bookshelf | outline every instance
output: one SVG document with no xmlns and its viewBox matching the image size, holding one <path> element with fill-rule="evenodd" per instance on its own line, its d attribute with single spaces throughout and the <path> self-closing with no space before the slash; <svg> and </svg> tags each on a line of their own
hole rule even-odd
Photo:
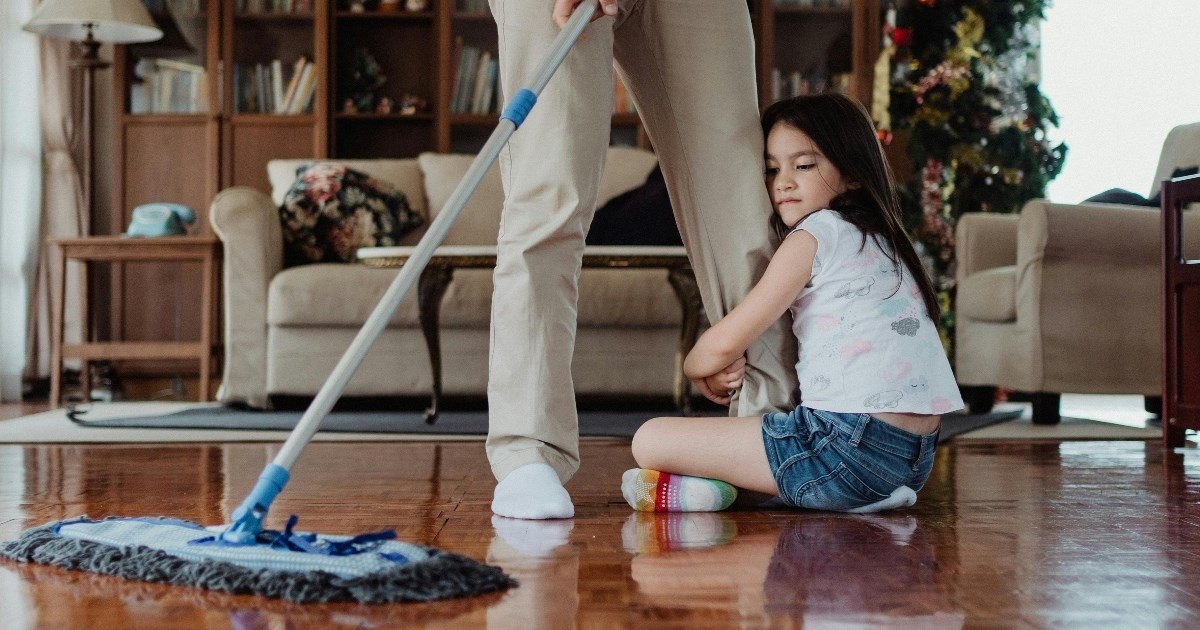
<svg viewBox="0 0 1200 630">
<path fill-rule="evenodd" d="M 468 81 L 470 97 L 456 105 L 455 82 L 465 46 L 496 59 L 497 32 L 484 0 L 360 0 L 143 0 L 167 35 L 160 42 L 116 47 L 114 55 L 115 114 L 112 234 L 123 232 L 134 206 L 153 201 L 180 202 L 197 210 L 196 234 L 211 236 L 206 213 L 212 198 L 223 188 L 244 184 L 267 192 L 266 161 L 277 158 L 403 158 L 426 152 L 477 152 L 496 125 L 500 85 L 480 85 L 478 73 Z M 880 0 L 856 0 L 838 5 L 827 0 L 748 0 L 755 31 L 760 103 L 769 105 L 779 77 L 808 76 L 827 70 L 835 60 L 844 75 L 839 84 L 866 103 L 871 93 L 871 67 L 879 49 Z M 161 316 L 177 311 L 174 286 L 182 286 L 185 295 L 202 282 L 198 265 L 139 262 L 114 271 L 111 278 L 111 335 L 132 340 L 195 339 L 200 327 L 199 317 L 186 308 L 182 319 Z M 649 148 L 649 142 L 626 94 L 626 111 L 613 112 L 612 143 Z M 194 370 L 194 366 L 145 367 L 152 375 Z M 386 81 L 371 81 L 372 72 Z"/>
<path fill-rule="evenodd" d="M 755 29 L 760 104 L 764 106 L 782 97 L 828 90 L 837 90 L 853 96 L 869 107 L 872 89 L 873 65 L 881 50 L 881 0 L 751 0 L 751 11 Z"/>
</svg>

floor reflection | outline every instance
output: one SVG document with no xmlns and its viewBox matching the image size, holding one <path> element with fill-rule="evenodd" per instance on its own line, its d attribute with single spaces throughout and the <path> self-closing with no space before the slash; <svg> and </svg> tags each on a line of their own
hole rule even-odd
<svg viewBox="0 0 1200 630">
<path fill-rule="evenodd" d="M 963 627 L 964 617 L 939 579 L 937 551 L 933 537 L 910 516 L 864 516 L 810 513 L 774 513 L 751 519 L 742 514 L 634 514 L 625 522 L 625 530 L 637 532 L 631 570 L 640 603 L 658 609 L 651 617 L 709 623 L 771 625 L 784 617 L 820 627 L 827 624 L 880 627 Z"/>
<path fill-rule="evenodd" d="M 579 596 L 580 549 L 569 542 L 574 524 L 572 520 L 523 520 L 493 516 L 491 521 L 495 532 L 487 553 L 487 563 L 499 566 L 519 583 L 518 587 L 508 591 L 499 603 L 487 609 L 487 627 L 491 629 L 525 628 L 530 629 L 558 629 L 574 627 L 580 601 Z"/>
</svg>

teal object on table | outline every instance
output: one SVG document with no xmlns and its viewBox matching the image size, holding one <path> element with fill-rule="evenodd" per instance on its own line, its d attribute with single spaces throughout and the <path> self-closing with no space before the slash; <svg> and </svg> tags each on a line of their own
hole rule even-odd
<svg viewBox="0 0 1200 630">
<path fill-rule="evenodd" d="M 160 237 L 187 234 L 187 225 L 194 222 L 196 217 L 193 209 L 184 205 L 173 203 L 149 203 L 134 207 L 129 227 L 125 235 L 131 237 Z"/>
</svg>

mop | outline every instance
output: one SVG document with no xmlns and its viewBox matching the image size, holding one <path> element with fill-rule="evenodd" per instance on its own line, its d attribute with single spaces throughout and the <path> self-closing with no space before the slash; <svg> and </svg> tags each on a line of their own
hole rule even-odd
<svg viewBox="0 0 1200 630">
<path fill-rule="evenodd" d="M 312 438 L 374 343 L 511 135 L 515 132 L 597 9 L 597 0 L 584 0 L 560 32 L 529 87 L 519 90 L 505 107 L 499 123 L 449 199 L 348 348 L 272 462 L 265 467 L 251 492 L 232 514 L 228 526 L 205 527 L 189 521 L 151 517 L 91 519 L 83 517 L 49 523 L 23 532 L 17 540 L 0 545 L 0 557 L 140 580 L 305 602 L 357 601 L 371 603 L 432 600 L 473 595 L 517 585 L 498 568 L 428 546 L 397 541 L 392 530 L 352 536 L 323 535 L 296 531 L 297 517 L 292 515 L 283 530 L 264 530 L 263 522 L 274 500 L 288 482 L 292 465 Z"/>
</svg>

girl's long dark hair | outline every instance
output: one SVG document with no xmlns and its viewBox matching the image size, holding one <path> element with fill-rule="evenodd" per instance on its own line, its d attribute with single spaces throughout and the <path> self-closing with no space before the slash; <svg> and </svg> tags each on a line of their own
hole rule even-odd
<svg viewBox="0 0 1200 630">
<path fill-rule="evenodd" d="M 832 199 L 829 206 L 849 222 L 882 245 L 886 243 L 885 252 L 889 252 L 900 273 L 906 268 L 913 276 L 920 290 L 930 318 L 937 323 L 939 310 L 935 291 L 927 273 L 904 229 L 892 172 L 884 156 L 870 118 L 864 107 L 852 98 L 834 93 L 789 98 L 775 103 L 763 113 L 762 122 L 764 137 L 778 124 L 787 125 L 806 134 L 823 154 L 839 171 L 844 181 L 855 186 Z"/>
</svg>

